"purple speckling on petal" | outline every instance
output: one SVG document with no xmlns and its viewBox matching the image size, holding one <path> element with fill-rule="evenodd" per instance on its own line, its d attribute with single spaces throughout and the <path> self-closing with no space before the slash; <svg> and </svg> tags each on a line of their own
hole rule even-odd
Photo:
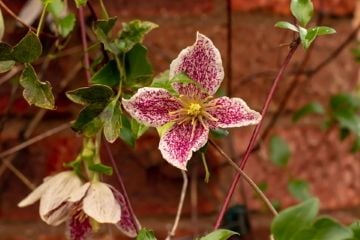
<svg viewBox="0 0 360 240">
<path fill-rule="evenodd" d="M 83 210 L 76 210 L 71 216 L 68 222 L 67 233 L 68 239 L 73 240 L 85 240 L 89 238 L 92 232 L 92 227 L 90 223 L 90 219 L 81 211 Z"/>
<path fill-rule="evenodd" d="M 204 128 L 201 124 L 197 124 L 194 132 L 192 135 L 193 127 L 194 126 L 189 123 L 179 125 L 176 124 L 167 132 L 161 137 L 159 147 L 160 150 L 164 159 L 174 166 L 185 170 L 188 160 L 190 160 L 192 153 L 198 150 L 206 144 L 208 138 L 209 128 Z"/>
<path fill-rule="evenodd" d="M 214 122 L 210 122 L 209 124 L 211 128 L 215 128 L 222 127 L 220 128 L 238 127 L 250 125 L 258 124 L 261 119 L 261 115 L 257 112 L 251 109 L 247 106 L 246 102 L 239 98 L 234 98 L 223 97 L 212 100 L 210 103 L 213 103 L 218 107 L 208 112 L 219 121 Z"/>
<path fill-rule="evenodd" d="M 170 68 L 170 79 L 174 76 L 179 73 L 185 73 L 192 79 L 197 82 L 207 91 L 209 95 L 213 95 L 216 91 L 220 85 L 224 77 L 224 72 L 222 64 L 221 56 L 219 51 L 214 45 L 211 40 L 198 32 L 197 37 L 195 44 L 181 51 L 178 57 L 171 63 Z M 180 87 L 174 86 L 174 87 L 181 94 L 187 95 Z"/>
<path fill-rule="evenodd" d="M 172 120 L 172 118 L 169 114 L 169 112 L 177 110 L 181 107 L 180 103 L 165 90 L 164 89 L 156 88 L 145 87 L 138 90 L 138 92 L 128 100 L 124 99 L 122 101 L 124 107 L 127 112 L 134 118 L 145 125 L 155 127 L 159 127 Z"/>
</svg>

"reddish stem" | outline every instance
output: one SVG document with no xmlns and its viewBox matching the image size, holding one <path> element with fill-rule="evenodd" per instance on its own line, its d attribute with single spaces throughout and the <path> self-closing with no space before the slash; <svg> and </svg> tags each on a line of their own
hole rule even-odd
<svg viewBox="0 0 360 240">
<path fill-rule="evenodd" d="M 114 171 L 118 181 L 119 182 L 121 191 L 120 191 L 123 195 L 125 199 L 125 203 L 130 212 L 131 216 L 131 220 L 134 225 L 136 229 L 137 234 L 138 233 L 140 229 L 138 229 L 138 224 L 136 223 L 135 216 L 134 212 L 132 207 L 124 184 L 122 178 L 118 169 L 114 158 L 111 152 L 111 150 L 107 141 L 106 140 L 104 141 L 105 145 L 108 155 L 113 166 Z"/>
<path fill-rule="evenodd" d="M 78 12 L 80 27 L 82 44 L 83 48 L 84 55 L 83 59 L 85 71 L 85 76 L 87 80 L 87 82 L 90 82 L 90 63 L 88 51 L 87 52 L 88 46 L 86 32 L 86 27 L 84 17 L 84 12 L 83 7 L 79 7 Z"/>
<path fill-rule="evenodd" d="M 263 120 L 268 110 L 271 101 L 275 92 L 277 86 L 280 81 L 281 80 L 286 69 L 300 42 L 300 38 L 293 41 L 290 47 L 290 49 L 274 81 L 265 101 L 261 114 L 262 114 L 262 119 L 259 123 L 255 128 L 253 132 L 243 158 L 238 164 L 243 171 L 244 169 L 258 135 L 263 122 Z M 214 229 L 218 229 L 220 227 L 223 217 L 231 199 L 231 198 L 240 179 L 241 175 L 240 173 L 237 173 L 233 180 L 230 188 L 227 194 L 224 202 L 221 209 L 214 226 Z"/>
</svg>

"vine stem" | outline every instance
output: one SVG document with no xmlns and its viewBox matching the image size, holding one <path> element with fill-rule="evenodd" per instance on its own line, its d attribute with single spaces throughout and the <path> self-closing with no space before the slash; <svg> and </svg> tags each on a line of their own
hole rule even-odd
<svg viewBox="0 0 360 240">
<path fill-rule="evenodd" d="M 37 37 L 39 37 L 44 23 L 46 12 L 48 4 L 46 3 L 43 8 L 42 11 L 40 19 L 38 25 L 36 33 Z"/>
<path fill-rule="evenodd" d="M 78 12 L 79 21 L 80 27 L 82 44 L 83 48 L 83 52 L 84 56 L 83 59 L 85 71 L 85 76 L 87 80 L 88 84 L 89 83 L 91 78 L 89 70 L 90 70 L 90 62 L 89 55 L 87 49 L 88 49 L 88 45 L 86 33 L 86 27 L 84 17 L 84 11 L 83 7 L 79 7 Z"/>
<path fill-rule="evenodd" d="M 226 154 L 218 144 L 212 140 L 210 139 L 209 141 L 214 148 L 226 159 L 231 166 L 235 168 L 238 172 L 246 181 L 260 197 L 264 202 L 269 209 L 273 214 L 275 216 L 279 215 L 278 214 L 278 213 L 271 203 L 271 202 L 256 184 L 242 169 L 240 169 L 238 165 Z"/>
<path fill-rule="evenodd" d="M 136 229 L 137 234 L 138 233 L 140 229 L 137 227 L 139 227 L 135 219 L 135 215 L 132 207 L 123 181 L 119 171 L 116 165 L 115 159 L 114 158 L 111 152 L 111 150 L 107 141 L 104 141 L 107 152 L 114 169 L 115 174 L 120 185 L 121 191 L 125 199 L 125 203 L 130 212 L 131 216 L 131 220 Z"/>
<path fill-rule="evenodd" d="M 177 230 L 181 215 L 185 198 L 188 185 L 188 180 L 186 172 L 182 170 L 181 172 L 182 174 L 183 179 L 183 183 L 181 192 L 179 204 L 178 205 L 176 217 L 173 225 L 172 228 L 167 237 L 165 240 L 171 240 L 172 237 L 175 236 L 176 230 Z"/>
<path fill-rule="evenodd" d="M 53 135 L 66 129 L 69 128 L 70 124 L 68 122 L 57 127 L 47 131 L 28 140 L 22 143 L 11 148 L 0 153 L 0 158 L 3 158 L 7 156 L 15 153 L 35 143 Z"/>
<path fill-rule="evenodd" d="M 263 123 L 264 117 L 266 114 L 278 84 L 282 78 L 285 71 L 292 57 L 296 51 L 300 43 L 300 38 L 296 38 L 290 46 L 290 49 L 276 77 L 266 98 L 261 114 L 262 118 L 258 125 L 254 129 L 248 145 L 243 158 L 239 163 L 240 170 L 243 170 L 246 164 L 258 135 L 261 127 Z M 230 202 L 231 198 L 240 179 L 242 173 L 238 172 L 237 173 L 232 182 L 225 199 L 219 214 L 214 225 L 214 229 L 218 229 L 220 225 L 226 210 Z"/>
</svg>

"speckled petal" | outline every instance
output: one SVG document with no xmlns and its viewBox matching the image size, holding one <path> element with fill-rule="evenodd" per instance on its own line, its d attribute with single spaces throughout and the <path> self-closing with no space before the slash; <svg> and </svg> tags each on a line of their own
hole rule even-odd
<svg viewBox="0 0 360 240">
<path fill-rule="evenodd" d="M 220 127 L 221 128 L 238 127 L 257 124 L 261 121 L 261 115 L 257 112 L 249 108 L 245 101 L 239 98 L 234 98 L 223 97 L 212 100 L 210 103 L 214 103 L 218 107 L 208 112 L 219 121 L 209 123 L 211 128 L 216 128 Z"/>
<path fill-rule="evenodd" d="M 209 129 L 206 127 L 205 129 L 201 124 L 197 124 L 195 129 L 193 133 L 193 126 L 190 124 L 182 124 L 180 125 L 176 124 L 172 127 L 161 137 L 159 147 L 160 150 L 164 159 L 174 166 L 180 169 L 186 170 L 186 166 L 192 155 L 192 153 L 198 150 L 206 144 L 208 137 Z"/>
<path fill-rule="evenodd" d="M 165 90 L 166 89 L 145 87 L 138 90 L 138 92 L 128 100 L 124 99 L 123 98 L 122 103 L 126 111 L 134 118 L 141 123 L 148 126 L 157 127 L 161 126 L 170 121 L 172 117 L 169 114 L 169 112 L 177 110 L 181 107 L 180 103 Z"/>
<path fill-rule="evenodd" d="M 66 221 L 69 217 L 69 213 L 72 205 L 72 203 L 67 202 L 62 204 L 59 207 L 51 211 L 45 215 L 40 217 L 42 218 L 42 220 L 48 224 L 53 226 L 57 226 L 62 223 Z"/>
<path fill-rule="evenodd" d="M 39 212 L 41 217 L 44 221 L 48 222 L 49 213 L 60 207 L 62 205 L 69 199 L 71 194 L 82 185 L 82 181 L 71 171 L 66 171 L 68 172 L 63 172 L 56 175 L 52 178 L 45 182 L 47 184 L 47 188 L 41 197 L 40 202 Z"/>
<path fill-rule="evenodd" d="M 131 211 L 130 210 L 127 206 L 124 196 L 119 191 L 112 187 L 111 186 L 111 190 L 112 190 L 115 197 L 115 198 L 119 204 L 121 209 L 121 219 L 117 224 L 116 222 L 116 226 L 122 233 L 131 238 L 135 238 L 137 235 L 137 230 L 135 229 L 141 229 L 141 226 L 139 222 L 136 217 L 136 216 L 131 215 Z"/>
<path fill-rule="evenodd" d="M 105 183 L 97 182 L 91 184 L 89 189 L 83 201 L 83 211 L 89 216 L 95 220 L 100 223 L 111 223 L 115 224 L 119 221 L 121 216 L 120 205 L 116 200 L 110 188 Z"/>
<path fill-rule="evenodd" d="M 211 40 L 202 34 L 197 33 L 197 37 L 196 41 L 193 45 L 182 50 L 176 59 L 171 62 L 169 75 L 172 79 L 176 74 L 181 73 L 187 74 L 190 78 L 199 83 L 202 87 L 209 95 L 213 95 L 217 90 L 221 83 L 224 77 L 224 70 L 222 64 L 221 56 L 219 50 L 216 48 Z M 184 88 L 179 87 L 180 84 L 173 85 L 180 93 L 185 95 L 187 91 L 184 92 Z"/>
<path fill-rule="evenodd" d="M 82 210 L 77 210 L 79 211 L 74 212 L 68 221 L 66 232 L 67 239 L 72 240 L 87 240 L 91 234 L 92 232 L 92 227 L 90 223 L 90 219 L 88 217 L 84 217 L 82 212 L 80 211 Z"/>
</svg>

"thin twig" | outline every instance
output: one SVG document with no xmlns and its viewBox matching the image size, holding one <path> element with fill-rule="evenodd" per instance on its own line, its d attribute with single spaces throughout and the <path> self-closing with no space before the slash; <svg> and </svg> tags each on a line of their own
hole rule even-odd
<svg viewBox="0 0 360 240">
<path fill-rule="evenodd" d="M 183 178 L 183 184 L 181 192 L 180 200 L 178 205 L 176 217 L 172 228 L 167 237 L 166 240 L 171 240 L 171 238 L 175 236 L 177 230 L 181 215 L 185 198 L 187 190 L 188 182 L 188 180 L 187 175 L 185 171 L 181 170 L 181 171 Z"/>
<path fill-rule="evenodd" d="M 113 166 L 114 171 L 118 181 L 121 189 L 121 193 L 122 193 L 125 199 L 125 203 L 130 212 L 131 216 L 131 220 L 136 229 L 137 234 L 138 233 L 140 229 L 137 227 L 139 227 L 136 221 L 134 212 L 129 199 L 126 189 L 119 171 L 116 164 L 115 160 L 111 152 L 111 150 L 107 141 L 104 141 L 104 144 L 106 148 L 108 155 Z"/>
<path fill-rule="evenodd" d="M 278 213 L 271 203 L 271 202 L 256 184 L 243 170 L 241 170 L 237 164 L 222 150 L 220 146 L 217 145 L 214 141 L 210 139 L 209 141 L 213 146 L 228 162 L 231 166 L 235 168 L 238 172 L 246 181 L 260 197 L 264 202 L 269 209 L 273 214 L 275 216 L 279 215 L 278 214 Z"/>
<path fill-rule="evenodd" d="M 12 10 L 7 7 L 5 3 L 2 3 L 4 2 L 0 0 L 0 6 L 11 16 L 17 21 L 21 24 L 29 29 L 30 29 L 34 32 L 38 31 L 37 30 L 37 29 L 33 27 L 28 25 L 19 18 Z M 41 35 L 47 36 L 53 38 L 58 38 L 55 35 L 43 32 L 40 32 Z"/>
<path fill-rule="evenodd" d="M 11 148 L 0 153 L 0 158 L 3 158 L 7 156 L 15 153 L 35 143 L 53 135 L 66 129 L 69 128 L 70 124 L 68 123 L 64 123 L 66 124 L 63 124 L 38 135 L 26 141 L 22 142 L 22 143 Z"/>
<path fill-rule="evenodd" d="M 231 0 L 227 0 L 227 12 L 226 10 L 227 16 L 227 81 L 227 95 L 230 97 L 232 94 L 232 9 Z"/>
<path fill-rule="evenodd" d="M 14 66 L 14 67 L 2 77 L 0 79 L 0 85 L 4 84 L 5 83 L 13 77 L 24 68 L 18 66 Z"/>
<path fill-rule="evenodd" d="M 84 55 L 83 62 L 84 60 L 85 76 L 88 82 L 90 82 L 91 77 L 90 76 L 90 63 L 88 51 L 87 52 L 88 47 L 86 31 L 86 28 L 84 16 L 84 11 L 83 7 L 79 7 L 78 14 L 79 12 L 79 21 L 80 25 L 81 37 Z"/>
<path fill-rule="evenodd" d="M 16 168 L 13 166 L 11 162 L 7 161 L 3 161 L 3 162 L 9 170 L 10 169 L 24 184 L 32 190 L 33 190 L 37 187 L 34 184 L 29 181 L 27 177 Z"/>
<path fill-rule="evenodd" d="M 285 71 L 291 59 L 300 43 L 299 38 L 293 41 L 290 47 L 290 49 L 277 75 L 267 96 L 264 105 L 262 112 L 262 118 L 258 125 L 254 129 L 248 145 L 243 158 L 239 163 L 240 169 L 243 170 L 249 157 L 253 147 L 258 135 L 263 122 L 263 120 L 268 110 L 268 108 L 272 99 L 278 84 L 282 78 Z M 241 176 L 242 175 L 238 172 L 234 178 L 232 182 L 231 186 L 227 194 L 224 202 L 222 206 L 221 210 L 215 223 L 214 228 L 217 229 L 220 225 L 226 210 L 230 202 L 232 196 L 236 188 Z"/>
</svg>

